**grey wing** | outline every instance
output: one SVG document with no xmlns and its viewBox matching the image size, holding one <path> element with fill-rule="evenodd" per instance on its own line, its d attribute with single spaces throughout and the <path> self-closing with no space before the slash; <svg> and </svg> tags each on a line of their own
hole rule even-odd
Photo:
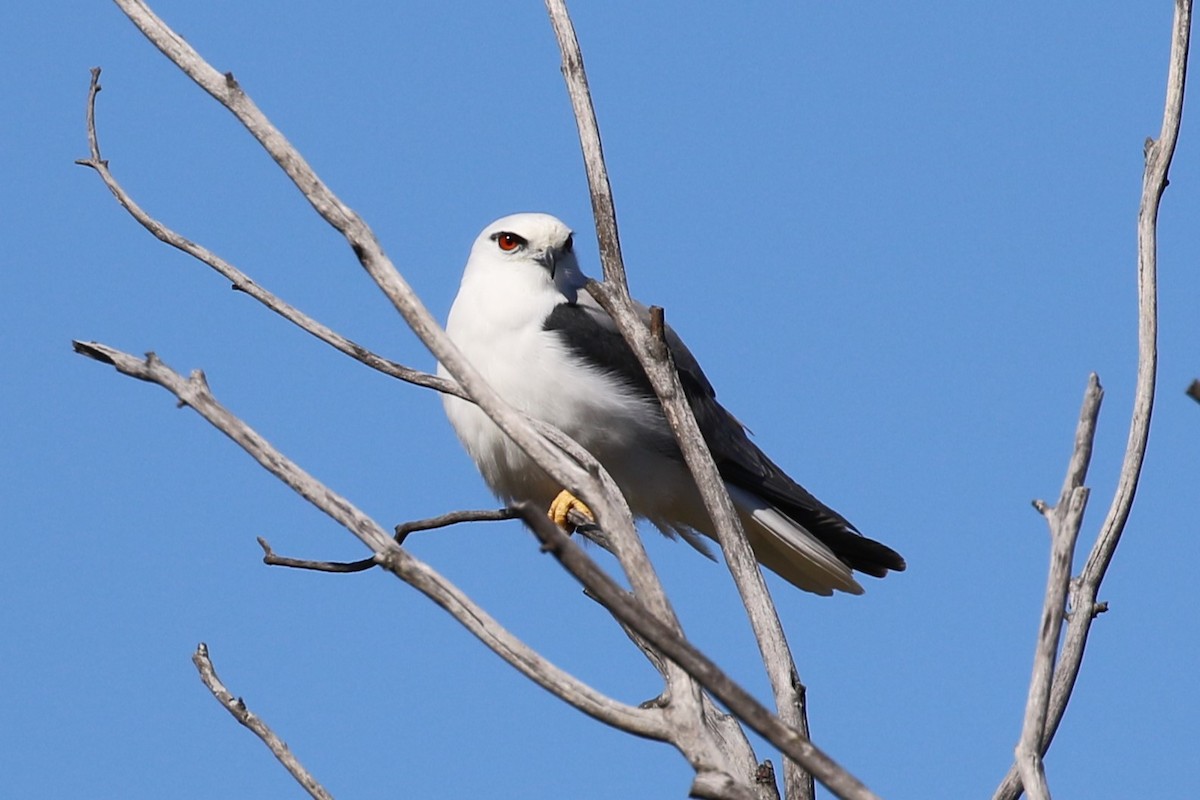
<svg viewBox="0 0 1200 800">
<path fill-rule="evenodd" d="M 884 576 L 888 570 L 905 570 L 905 560 L 891 548 L 863 536 L 851 523 L 795 482 L 751 441 L 743 425 L 716 400 L 716 393 L 698 362 L 669 324 L 664 333 L 685 393 L 701 431 L 722 477 L 729 483 L 764 499 L 830 548 L 847 566 L 874 576 Z M 546 320 L 545 329 L 557 331 L 573 352 L 597 366 L 619 376 L 631 387 L 653 398 L 654 392 L 646 374 L 607 313 L 590 303 L 564 304 L 557 307 Z M 649 323 L 649 310 L 639 305 L 639 313 Z"/>
</svg>

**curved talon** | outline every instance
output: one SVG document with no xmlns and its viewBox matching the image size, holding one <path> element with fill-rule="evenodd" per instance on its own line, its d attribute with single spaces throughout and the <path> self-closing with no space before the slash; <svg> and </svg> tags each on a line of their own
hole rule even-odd
<svg viewBox="0 0 1200 800">
<path fill-rule="evenodd" d="M 567 490 L 563 489 L 550 504 L 547 514 L 554 523 L 565 530 L 574 531 L 575 527 L 568 518 L 572 510 L 576 510 L 594 521 L 594 516 L 586 505 Z"/>
</svg>

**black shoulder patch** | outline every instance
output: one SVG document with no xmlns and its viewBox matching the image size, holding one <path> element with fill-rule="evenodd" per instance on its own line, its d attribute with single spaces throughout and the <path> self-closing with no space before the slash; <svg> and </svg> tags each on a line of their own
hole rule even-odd
<svg viewBox="0 0 1200 800">
<path fill-rule="evenodd" d="M 543 324 L 544 331 L 556 333 L 571 352 L 594 367 L 619 378 L 640 393 L 654 397 L 653 389 L 640 363 L 615 326 L 597 317 L 604 312 L 569 303 L 564 303 L 555 307 Z"/>
</svg>

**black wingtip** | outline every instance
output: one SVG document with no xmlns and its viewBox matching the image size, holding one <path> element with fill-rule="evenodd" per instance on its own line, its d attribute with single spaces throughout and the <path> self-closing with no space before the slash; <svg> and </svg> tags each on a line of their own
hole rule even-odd
<svg viewBox="0 0 1200 800">
<path fill-rule="evenodd" d="M 884 578 L 889 571 L 904 572 L 908 565 L 901 555 L 888 546 L 850 530 L 832 531 L 827 529 L 813 532 L 846 564 L 854 570 L 878 578 Z"/>
</svg>

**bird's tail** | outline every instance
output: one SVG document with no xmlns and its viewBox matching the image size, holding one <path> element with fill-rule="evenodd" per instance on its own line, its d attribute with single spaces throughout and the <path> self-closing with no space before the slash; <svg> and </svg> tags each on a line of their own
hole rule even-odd
<svg viewBox="0 0 1200 800">
<path fill-rule="evenodd" d="M 792 584 L 805 591 L 827 596 L 837 590 L 853 594 L 862 594 L 864 590 L 854 578 L 852 570 L 828 546 L 799 524 L 766 501 L 745 490 L 727 483 L 727 488 L 740 517 L 748 539 L 758 561 Z"/>
</svg>

